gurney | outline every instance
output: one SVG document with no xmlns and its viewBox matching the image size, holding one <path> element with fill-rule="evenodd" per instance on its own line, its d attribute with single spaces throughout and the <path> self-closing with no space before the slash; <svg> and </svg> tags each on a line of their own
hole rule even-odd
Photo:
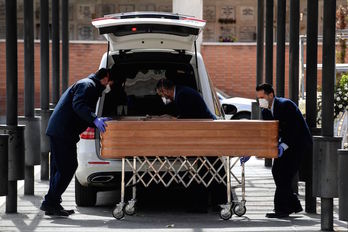
<svg viewBox="0 0 348 232">
<path fill-rule="evenodd" d="M 233 169 L 239 162 L 239 158 L 243 156 L 255 156 L 265 158 L 276 158 L 278 151 L 278 121 L 242 120 L 231 121 L 207 120 L 163 120 L 143 118 L 122 118 L 124 119 L 109 121 L 106 133 L 102 134 L 100 155 L 104 159 L 122 159 L 121 188 L 121 200 L 111 212 L 116 219 L 121 219 L 126 215 L 133 215 L 136 211 L 136 187 L 139 183 L 146 187 L 153 183 L 160 184 L 167 187 L 173 183 L 181 184 L 186 188 L 194 182 L 208 187 L 214 182 L 226 185 L 227 203 L 221 206 L 220 217 L 225 220 L 230 219 L 233 213 L 240 217 L 246 213 L 245 185 L 245 168 L 243 163 L 241 167 L 241 173 L 240 177 L 233 173 Z M 125 203 L 125 187 L 132 187 L 132 199 Z M 236 188 L 242 188 L 241 201 L 235 196 L 231 199 L 232 191 Z M 236 181 L 238 185 L 232 186 L 232 179 Z M 126 180 L 126 172 L 131 173 L 130 177 Z"/>
</svg>

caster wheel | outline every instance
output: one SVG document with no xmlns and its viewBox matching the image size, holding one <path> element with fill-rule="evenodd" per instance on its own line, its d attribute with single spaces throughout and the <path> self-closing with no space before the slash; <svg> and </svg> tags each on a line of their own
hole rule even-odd
<svg viewBox="0 0 348 232">
<path fill-rule="evenodd" d="M 123 208 L 115 207 L 112 212 L 112 213 L 114 217 L 115 218 L 119 220 L 123 218 L 125 215 L 122 209 Z"/>
<path fill-rule="evenodd" d="M 128 204 L 125 206 L 125 212 L 127 215 L 131 215 L 130 216 L 135 214 L 135 206 L 134 205 L 132 206 Z"/>
<path fill-rule="evenodd" d="M 243 216 L 246 212 L 246 207 L 241 204 L 235 204 L 233 208 L 233 210 L 234 214 L 235 214 L 239 217 Z"/>
<path fill-rule="evenodd" d="M 227 209 L 222 209 L 220 212 L 220 218 L 224 220 L 229 220 L 232 216 L 232 211 Z"/>
</svg>

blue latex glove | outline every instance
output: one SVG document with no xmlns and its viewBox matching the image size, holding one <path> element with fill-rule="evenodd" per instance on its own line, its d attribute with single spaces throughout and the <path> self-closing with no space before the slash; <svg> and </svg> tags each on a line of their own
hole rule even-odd
<svg viewBox="0 0 348 232">
<path fill-rule="evenodd" d="M 247 157 L 242 157 L 241 156 L 240 161 L 241 166 L 242 164 L 247 162 L 250 158 L 250 156 L 245 156 Z"/>
<path fill-rule="evenodd" d="M 108 125 L 104 122 L 111 120 L 111 118 L 107 117 L 98 117 L 100 118 L 96 118 L 93 122 L 95 125 L 99 130 L 99 131 L 104 133 L 106 129 L 105 129 L 107 126 Z"/>
<path fill-rule="evenodd" d="M 278 145 L 278 155 L 279 159 L 283 154 L 284 152 L 284 148 L 280 145 Z"/>
</svg>

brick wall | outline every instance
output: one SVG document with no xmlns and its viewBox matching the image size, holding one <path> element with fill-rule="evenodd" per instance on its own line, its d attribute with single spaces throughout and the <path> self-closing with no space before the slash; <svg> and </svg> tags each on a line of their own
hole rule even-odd
<svg viewBox="0 0 348 232">
<path fill-rule="evenodd" d="M 90 43 L 87 42 L 83 43 L 70 43 L 69 66 L 69 85 L 73 84 L 76 81 L 94 72 L 98 69 L 102 55 L 107 49 L 106 43 Z M 2 41 L 0 44 L 0 116 L 5 115 L 6 113 L 6 44 Z M 19 40 L 18 45 L 18 114 L 23 115 L 24 113 L 24 51 L 23 42 Z M 34 57 L 35 73 L 35 107 L 40 107 L 40 42 L 35 42 L 35 53 Z M 50 54 L 50 69 L 51 67 L 51 52 Z M 51 85 L 51 76 L 50 78 L 50 87 Z"/>
<path fill-rule="evenodd" d="M 209 43 L 203 45 L 201 51 L 209 74 L 215 86 L 232 96 L 238 96 L 250 98 L 255 98 L 256 74 L 256 43 L 232 44 L 207 44 Z M 289 50 L 287 45 L 286 47 L 285 62 L 285 96 L 288 96 L 289 64 Z M 273 53 L 273 83 L 276 84 L 276 46 L 274 46 Z M 321 63 L 322 52 L 321 51 L 321 45 L 318 46 L 318 63 Z M 318 69 L 318 85 L 321 85 L 321 71 Z M 305 52 L 304 57 L 307 56 Z"/>
<path fill-rule="evenodd" d="M 203 44 L 201 50 L 209 74 L 215 86 L 233 96 L 238 96 L 251 98 L 255 98 L 256 68 L 256 43 L 236 44 L 215 44 Z M 102 54 L 106 51 L 107 47 L 106 43 L 94 42 L 78 42 L 80 43 L 70 42 L 69 66 L 69 85 L 97 70 L 99 65 Z M 0 116 L 6 115 L 6 50 L 4 41 L 0 41 Z M 23 41 L 18 41 L 18 111 L 21 116 L 24 111 L 24 103 L 23 99 L 24 93 L 24 61 Z M 40 107 L 40 43 L 36 41 L 35 46 L 35 106 Z M 288 47 L 286 50 L 286 68 L 285 72 L 286 78 L 286 96 L 288 96 Z M 276 47 L 274 47 L 274 82 L 275 84 L 276 51 Z M 318 63 L 321 63 L 321 47 L 319 47 L 318 56 Z M 318 72 L 318 84 L 321 84 L 321 72 Z"/>
</svg>

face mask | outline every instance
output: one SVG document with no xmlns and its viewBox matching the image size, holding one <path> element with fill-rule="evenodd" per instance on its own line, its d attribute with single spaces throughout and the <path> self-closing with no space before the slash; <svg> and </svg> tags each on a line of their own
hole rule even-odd
<svg viewBox="0 0 348 232">
<path fill-rule="evenodd" d="M 170 103 L 171 101 L 171 100 L 164 97 L 161 97 L 164 104 L 166 105 Z"/>
<path fill-rule="evenodd" d="M 269 105 L 267 100 L 263 98 L 260 98 L 259 101 L 259 106 L 262 108 L 268 108 L 268 104 Z"/>
<path fill-rule="evenodd" d="M 104 90 L 105 95 L 106 94 L 110 92 L 111 90 L 111 88 L 109 84 L 108 83 L 105 89 Z"/>
</svg>

